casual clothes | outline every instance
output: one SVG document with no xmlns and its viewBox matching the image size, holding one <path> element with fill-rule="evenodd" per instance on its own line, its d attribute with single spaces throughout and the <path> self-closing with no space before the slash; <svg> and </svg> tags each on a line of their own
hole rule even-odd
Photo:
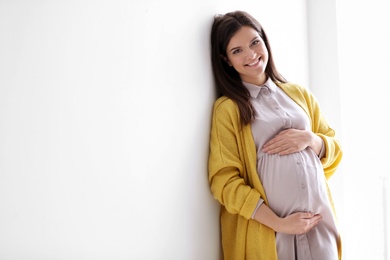
<svg viewBox="0 0 390 260">
<path fill-rule="evenodd" d="M 238 107 L 230 98 L 222 97 L 215 102 L 214 106 L 210 144 L 209 167 L 209 178 L 211 190 L 214 196 L 221 204 L 221 226 L 223 251 L 225 260 L 245 259 L 250 260 L 267 260 L 278 259 L 277 255 L 286 252 L 300 256 L 301 252 L 308 252 L 304 247 L 309 246 L 311 253 L 320 252 L 324 246 L 310 242 L 324 235 L 332 249 L 329 255 L 335 255 L 341 260 L 341 244 L 334 221 L 333 206 L 326 180 L 332 176 L 341 160 L 342 152 L 333 130 L 328 125 L 321 113 L 317 102 L 307 89 L 293 84 L 278 84 L 268 81 L 265 87 L 254 87 L 252 98 L 268 99 L 269 103 L 251 101 L 256 111 L 256 119 L 252 125 L 241 126 Z M 305 235 L 299 236 L 290 236 L 276 233 L 271 229 L 252 219 L 253 214 L 263 201 L 278 215 L 282 217 L 297 211 L 311 211 L 322 215 L 321 224 Z M 301 152 L 283 156 L 263 154 L 260 147 L 282 129 L 292 128 L 309 129 L 323 139 L 324 154 L 321 159 L 309 148 Z M 277 121 L 271 123 L 275 128 L 271 132 L 263 117 L 271 114 L 261 106 L 267 106 L 274 114 L 271 118 Z M 296 203 L 293 198 L 303 200 Z M 316 253 L 312 257 L 318 259 Z M 280 260 L 286 259 L 280 255 Z M 247 83 L 246 87 L 252 88 Z M 275 108 L 275 103 L 279 108 Z"/>
</svg>

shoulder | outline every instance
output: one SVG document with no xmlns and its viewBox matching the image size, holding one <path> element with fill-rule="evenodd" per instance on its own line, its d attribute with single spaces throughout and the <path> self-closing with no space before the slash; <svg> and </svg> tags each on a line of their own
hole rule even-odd
<svg viewBox="0 0 390 260">
<path fill-rule="evenodd" d="M 219 97 L 214 103 L 214 111 L 223 111 L 227 112 L 232 113 L 238 112 L 238 108 L 235 102 L 231 99 L 225 96 L 221 96 L 223 97 Z"/>
<path fill-rule="evenodd" d="M 291 98 L 298 103 L 303 102 L 309 105 L 310 104 L 314 102 L 315 104 L 316 100 L 311 91 L 307 88 L 297 84 L 291 83 L 276 83 L 278 87 L 284 91 Z"/>
<path fill-rule="evenodd" d="M 276 83 L 277 86 L 281 88 L 285 92 L 297 95 L 310 95 L 310 93 L 308 89 L 300 85 L 293 83 L 287 82 L 289 83 Z"/>
<path fill-rule="evenodd" d="M 239 125 L 240 120 L 240 116 L 239 109 L 236 103 L 231 99 L 225 96 L 222 96 L 215 101 L 213 111 L 213 121 L 219 122 L 223 124 L 227 124 L 228 122 L 231 124 L 235 125 Z"/>
<path fill-rule="evenodd" d="M 310 90 L 309 89 L 304 87 L 297 84 L 289 83 L 277 83 L 278 86 L 292 99 L 299 105 L 303 108 L 309 112 L 310 111 L 319 111 L 319 105 L 317 100 Z"/>
</svg>

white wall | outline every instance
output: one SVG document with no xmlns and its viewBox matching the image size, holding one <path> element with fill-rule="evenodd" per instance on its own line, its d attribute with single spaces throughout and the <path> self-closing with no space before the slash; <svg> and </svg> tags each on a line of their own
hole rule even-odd
<svg viewBox="0 0 390 260">
<path fill-rule="evenodd" d="M 210 1 L 206 0 L 186 1 L 174 0 L 124 1 L 32 1 L 10 0 L 0 2 L 0 259 L 40 259 L 169 259 L 204 260 L 219 259 L 218 205 L 211 195 L 207 181 L 207 168 L 208 138 L 212 103 L 215 97 L 209 59 L 209 32 L 213 14 L 238 9 L 247 10 L 260 20 L 268 32 L 279 69 L 290 80 L 307 86 L 307 69 L 306 14 L 304 1 Z"/>
<path fill-rule="evenodd" d="M 337 2 L 338 33 L 342 122 L 345 154 L 344 162 L 345 176 L 344 184 L 346 221 L 345 226 L 346 233 L 345 244 L 348 259 L 372 259 L 385 260 L 390 259 L 390 228 L 389 224 L 390 208 L 390 190 L 389 151 L 390 143 L 389 86 L 387 78 L 389 74 L 390 44 L 389 32 L 390 16 L 390 2 L 382 0 L 363 1 L 343 0 Z"/>
<path fill-rule="evenodd" d="M 341 97 L 339 73 L 339 52 L 337 24 L 336 0 L 316 0 L 318 1 L 307 0 L 308 33 L 310 84 L 310 88 L 318 100 L 321 107 L 322 112 L 331 126 L 336 132 L 336 136 L 340 141 L 344 152 L 344 139 L 341 118 Z M 345 170 L 343 169 L 344 159 L 336 172 L 329 181 L 329 184 L 336 209 L 336 213 L 343 242 L 345 237 L 345 225 L 346 225 L 344 201 L 344 182 Z"/>
<path fill-rule="evenodd" d="M 311 89 L 319 101 L 322 111 L 335 129 L 340 129 L 340 97 L 338 55 L 337 32 L 336 5 L 335 0 L 321 0 L 315 1 L 307 0 L 308 32 L 310 84 Z"/>
</svg>

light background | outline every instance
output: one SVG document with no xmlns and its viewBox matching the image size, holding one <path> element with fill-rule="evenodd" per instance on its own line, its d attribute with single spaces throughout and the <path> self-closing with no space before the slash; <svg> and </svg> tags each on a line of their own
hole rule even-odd
<svg viewBox="0 0 390 260">
<path fill-rule="evenodd" d="M 343 165 L 331 182 L 344 236 L 345 259 L 385 259 L 383 223 L 383 183 L 381 177 L 387 174 L 387 151 L 372 147 L 378 144 L 389 146 L 386 90 L 387 61 L 389 57 L 385 26 L 387 22 L 385 1 L 375 0 L 358 8 L 355 1 L 282 1 L 238 1 L 206 0 L 188 1 L 170 0 L 124 1 L 43 1 L 2 0 L 0 4 L 0 260 L 33 259 L 165 259 L 212 260 L 220 258 L 218 217 L 218 205 L 210 193 L 207 181 L 207 153 L 212 104 L 215 98 L 210 62 L 209 35 L 213 15 L 239 9 L 249 11 L 263 24 L 270 39 L 277 67 L 288 80 L 310 88 L 316 95 L 329 121 L 338 132 L 345 150 Z"/>
</svg>

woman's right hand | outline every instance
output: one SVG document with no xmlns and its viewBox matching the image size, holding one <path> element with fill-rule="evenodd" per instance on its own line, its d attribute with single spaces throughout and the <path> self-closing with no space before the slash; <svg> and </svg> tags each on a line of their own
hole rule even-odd
<svg viewBox="0 0 390 260">
<path fill-rule="evenodd" d="M 318 214 L 314 214 L 310 212 L 298 212 L 290 215 L 284 218 L 280 218 L 279 222 L 275 230 L 277 232 L 288 234 L 303 234 L 309 232 L 312 228 L 316 226 L 322 218 L 322 216 Z"/>
<path fill-rule="evenodd" d="M 302 234 L 306 233 L 316 226 L 322 218 L 322 216 L 318 214 L 314 214 L 310 212 L 297 212 L 283 218 L 279 217 L 264 203 L 262 203 L 254 215 L 254 219 L 263 224 L 271 228 L 276 232 L 288 234 Z"/>
</svg>

